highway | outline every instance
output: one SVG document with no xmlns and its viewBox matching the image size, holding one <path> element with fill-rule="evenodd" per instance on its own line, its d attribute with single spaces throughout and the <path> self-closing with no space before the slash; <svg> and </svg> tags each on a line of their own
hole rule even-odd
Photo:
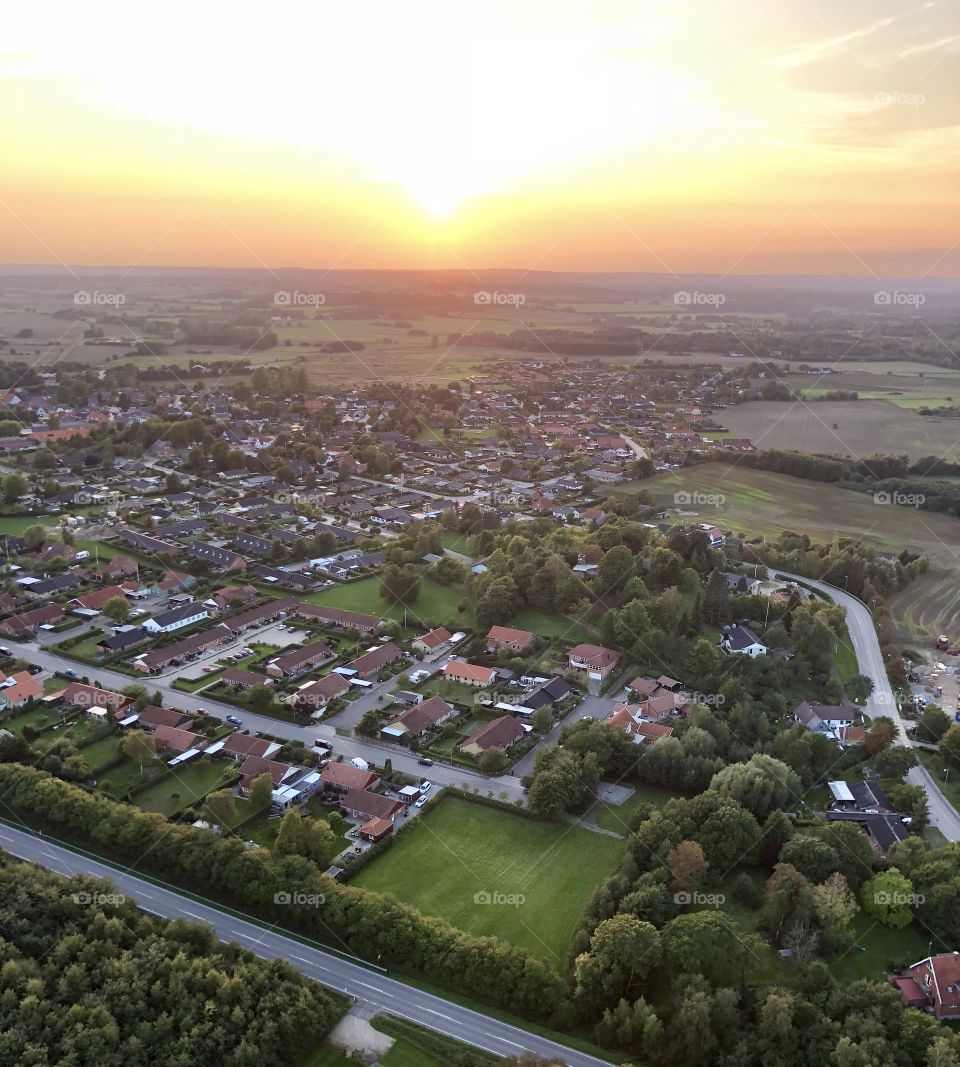
<svg viewBox="0 0 960 1067">
<path fill-rule="evenodd" d="M 360 1001 L 376 1012 L 390 1013 L 499 1056 L 520 1056 L 527 1050 L 545 1058 L 558 1058 L 571 1067 L 609 1067 L 608 1062 L 570 1049 L 565 1046 L 425 992 L 394 979 L 379 969 L 371 969 L 288 937 L 283 934 L 236 917 L 214 907 L 72 851 L 31 833 L 0 823 L 0 844 L 7 852 L 65 875 L 81 874 L 109 879 L 117 888 L 147 912 L 165 918 L 180 918 L 207 923 L 222 941 L 237 943 L 266 960 L 284 959 L 309 978 Z"/>
<path fill-rule="evenodd" d="M 874 689 L 864 708 L 865 712 L 872 717 L 884 715 L 892 719 L 898 730 L 897 743 L 911 747 L 911 742 L 886 672 L 872 617 L 866 605 L 853 595 L 833 585 L 776 569 L 771 569 L 771 575 L 778 575 L 790 580 L 795 580 L 817 589 L 846 610 L 846 620 L 856 655 L 860 672 L 874 681 Z M 926 769 L 918 764 L 909 771 L 907 779 L 911 784 L 922 786 L 927 791 L 931 823 L 950 841 L 960 841 L 960 815 L 944 796 Z"/>
</svg>

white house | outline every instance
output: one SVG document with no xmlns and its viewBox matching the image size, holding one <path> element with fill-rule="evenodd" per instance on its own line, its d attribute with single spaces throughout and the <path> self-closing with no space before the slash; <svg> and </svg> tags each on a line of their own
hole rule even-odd
<svg viewBox="0 0 960 1067">
<path fill-rule="evenodd" d="M 153 634 L 170 633 L 205 619 L 209 618 L 208 611 L 202 604 L 191 602 L 180 605 L 162 613 L 143 623 L 143 628 Z"/>
<path fill-rule="evenodd" d="M 767 653 L 768 649 L 750 628 L 741 624 L 736 624 L 725 628 L 720 640 L 720 647 L 729 654 L 745 654 L 753 658 Z"/>
</svg>

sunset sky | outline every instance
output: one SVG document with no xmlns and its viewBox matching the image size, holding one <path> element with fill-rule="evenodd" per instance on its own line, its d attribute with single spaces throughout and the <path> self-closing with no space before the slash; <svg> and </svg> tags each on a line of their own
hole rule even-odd
<svg viewBox="0 0 960 1067">
<path fill-rule="evenodd" d="M 0 49 L 0 263 L 479 268 L 935 275 L 960 275 L 960 38 L 956 0 L 910 3 L 887 0 L 584 0 L 407 1 L 334 4 L 320 0 L 267 5 L 171 0 L 157 9 L 99 0 L 47 2 L 4 10 Z"/>
</svg>

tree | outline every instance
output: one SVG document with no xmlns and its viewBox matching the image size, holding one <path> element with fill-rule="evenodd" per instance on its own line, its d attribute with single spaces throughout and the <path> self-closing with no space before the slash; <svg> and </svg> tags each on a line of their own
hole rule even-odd
<svg viewBox="0 0 960 1067">
<path fill-rule="evenodd" d="M 577 957 L 574 968 L 576 996 L 587 1004 L 596 1007 L 615 1002 L 629 991 L 633 980 L 644 977 L 660 960 L 660 936 L 653 925 L 624 914 L 618 914 L 599 923 L 591 938 L 589 951 Z"/>
<path fill-rule="evenodd" d="M 788 765 L 768 755 L 759 753 L 752 756 L 748 762 L 731 764 L 715 774 L 710 784 L 710 790 L 730 797 L 745 807 L 759 818 L 763 818 L 776 809 L 785 809 L 788 804 L 800 798 L 802 789 L 799 777 Z"/>
<path fill-rule="evenodd" d="M 791 865 L 807 878 L 810 882 L 817 883 L 823 882 L 839 868 L 839 858 L 837 852 L 828 844 L 816 836 L 806 833 L 799 833 L 783 846 L 780 855 L 780 861 Z"/>
<path fill-rule="evenodd" d="M 893 744 L 896 733 L 896 729 L 892 721 L 887 717 L 877 717 L 865 733 L 865 750 L 868 756 L 872 757 L 883 751 Z"/>
<path fill-rule="evenodd" d="M 726 913 L 716 910 L 682 913 L 667 924 L 661 935 L 664 962 L 671 974 L 702 974 L 710 981 L 720 985 L 739 978 L 746 950 L 735 923 Z"/>
<path fill-rule="evenodd" d="M 876 875 L 864 884 L 861 890 L 861 902 L 865 912 L 884 924 L 899 929 L 909 925 L 913 917 L 911 906 L 916 900 L 913 884 L 894 866 Z"/>
<path fill-rule="evenodd" d="M 47 536 L 45 528 L 42 525 L 36 524 L 26 528 L 23 534 L 23 538 L 27 549 L 33 551 L 37 550 L 45 543 Z"/>
<path fill-rule="evenodd" d="M 58 461 L 55 455 L 47 448 L 43 448 L 34 453 L 32 464 L 35 471 L 53 471 L 58 465 Z"/>
<path fill-rule="evenodd" d="M 685 840 L 676 845 L 667 855 L 666 862 L 672 877 L 670 887 L 679 893 L 691 894 L 701 883 L 707 872 L 709 865 L 699 844 L 690 840 Z"/>
<path fill-rule="evenodd" d="M 355 727 L 355 731 L 362 736 L 373 737 L 379 736 L 380 728 L 380 715 L 375 709 L 371 709 L 364 713 Z"/>
<path fill-rule="evenodd" d="M 130 604 L 124 596 L 117 596 L 109 599 L 102 608 L 102 613 L 118 625 L 125 623 L 129 620 L 131 612 Z"/>
<path fill-rule="evenodd" d="M 20 475 L 15 473 L 11 473 L 4 478 L 3 485 L 3 499 L 5 503 L 10 504 L 17 502 L 27 491 L 29 487 L 27 481 Z"/>
<path fill-rule="evenodd" d="M 273 687 L 263 684 L 256 684 L 251 687 L 247 693 L 246 701 L 250 708 L 255 711 L 264 713 L 274 705 L 274 692 Z"/>
<path fill-rule="evenodd" d="M 499 748 L 494 747 L 486 750 L 480 755 L 478 762 L 478 768 L 486 774 L 495 775 L 501 774 L 505 770 L 508 765 L 509 761 L 505 753 Z"/>
<path fill-rule="evenodd" d="M 838 872 L 829 876 L 823 884 L 812 887 L 811 891 L 814 913 L 829 939 L 836 941 L 848 935 L 849 925 L 858 910 L 857 902 L 843 875 Z"/>
<path fill-rule="evenodd" d="M 222 829 L 229 823 L 236 820 L 236 803 L 232 792 L 228 789 L 223 789 L 211 793 L 206 796 L 203 806 L 209 819 Z"/>
<path fill-rule="evenodd" d="M 778 863 L 765 888 L 764 900 L 759 917 L 759 924 L 778 944 L 785 932 L 793 922 L 808 919 L 812 911 L 812 896 L 808 880 L 790 864 Z"/>
<path fill-rule="evenodd" d="M 917 724 L 916 733 L 917 740 L 935 743 L 939 742 L 951 725 L 951 719 L 940 707 L 931 704 L 926 707 Z"/>
<path fill-rule="evenodd" d="M 414 564 L 401 565 L 389 564 L 381 570 L 380 598 L 391 603 L 412 604 L 418 599 L 420 588 L 421 572 Z"/>
<path fill-rule="evenodd" d="M 272 800 L 273 783 L 270 772 L 263 772 L 252 779 L 250 786 L 250 799 L 252 807 L 256 809 L 265 808 Z"/>
<path fill-rule="evenodd" d="M 532 717 L 532 724 L 534 732 L 541 736 L 545 735 L 553 728 L 554 722 L 553 714 L 549 705 L 543 705 L 536 710 Z"/>
<path fill-rule="evenodd" d="M 172 494 L 182 492 L 183 486 L 181 479 L 175 472 L 170 472 L 165 479 L 165 485 L 167 493 Z"/>
<path fill-rule="evenodd" d="M 856 675 L 844 683 L 844 688 L 848 697 L 859 704 L 863 704 L 867 700 L 874 690 L 874 681 L 870 678 L 861 674 Z"/>
<path fill-rule="evenodd" d="M 939 747 L 940 753 L 946 761 L 955 767 L 960 768 L 960 725 L 955 724 L 948 729 L 941 739 Z"/>
<path fill-rule="evenodd" d="M 635 559 L 630 550 L 624 545 L 618 545 L 606 552 L 600 564 L 596 584 L 598 595 L 602 596 L 618 590 L 632 573 L 635 565 Z"/>
<path fill-rule="evenodd" d="M 152 736 L 140 729 L 131 729 L 121 741 L 120 748 L 123 755 L 139 764 L 140 774 L 142 775 L 144 762 L 155 757 L 156 753 L 156 744 Z"/>
</svg>

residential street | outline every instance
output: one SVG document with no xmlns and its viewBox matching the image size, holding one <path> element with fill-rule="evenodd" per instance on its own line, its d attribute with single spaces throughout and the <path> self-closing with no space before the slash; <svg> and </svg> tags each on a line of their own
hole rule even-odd
<svg viewBox="0 0 960 1067">
<path fill-rule="evenodd" d="M 224 942 L 234 942 L 266 959 L 283 959 L 309 977 L 330 988 L 357 999 L 375 1011 L 392 1014 L 500 1056 L 517 1056 L 528 1050 L 543 1058 L 558 1058 L 571 1067 L 609 1067 L 608 1062 L 572 1050 L 557 1043 L 414 988 L 381 973 L 242 919 L 121 870 L 68 850 L 44 838 L 0 824 L 0 844 L 7 852 L 66 875 L 83 874 L 109 878 L 121 892 L 130 896 L 146 911 L 165 918 L 181 918 L 207 923 Z"/>
<path fill-rule="evenodd" d="M 846 619 L 861 673 L 873 680 L 874 689 L 863 710 L 870 716 L 886 715 L 894 721 L 898 730 L 898 743 L 907 745 L 911 744 L 885 669 L 872 618 L 866 605 L 851 594 L 829 584 L 774 569 L 773 574 L 802 582 L 821 591 L 847 610 Z M 931 823 L 950 841 L 960 841 L 960 815 L 944 796 L 925 768 L 918 765 L 910 770 L 907 777 L 910 784 L 921 785 L 928 794 Z"/>
</svg>

